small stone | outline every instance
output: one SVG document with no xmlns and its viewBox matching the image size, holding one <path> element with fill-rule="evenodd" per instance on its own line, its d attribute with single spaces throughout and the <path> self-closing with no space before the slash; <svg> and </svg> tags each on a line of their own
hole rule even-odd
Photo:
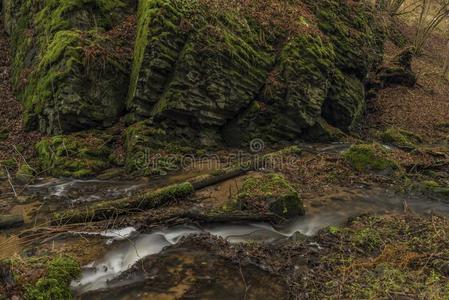
<svg viewBox="0 0 449 300">
<path fill-rule="evenodd" d="M 24 219 L 22 215 L 0 215 L 0 229 L 6 229 L 18 227 L 22 226 L 24 223 Z"/>
</svg>

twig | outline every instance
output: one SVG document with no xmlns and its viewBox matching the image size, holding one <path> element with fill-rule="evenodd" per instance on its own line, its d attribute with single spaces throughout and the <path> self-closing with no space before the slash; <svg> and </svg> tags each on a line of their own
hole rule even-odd
<svg viewBox="0 0 449 300">
<path fill-rule="evenodd" d="M 7 173 L 8 181 L 14 193 L 16 200 L 18 197 L 18 196 L 16 192 L 16 190 L 12 182 L 12 179 L 10 175 L 9 171 L 7 167 L 5 167 L 6 173 Z"/>
</svg>

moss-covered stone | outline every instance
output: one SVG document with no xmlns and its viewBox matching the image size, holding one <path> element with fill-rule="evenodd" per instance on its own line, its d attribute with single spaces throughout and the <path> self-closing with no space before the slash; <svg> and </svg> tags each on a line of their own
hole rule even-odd
<svg viewBox="0 0 449 300">
<path fill-rule="evenodd" d="M 395 170 L 399 168 L 397 163 L 389 158 L 387 152 L 381 145 L 375 144 L 357 144 L 359 145 L 354 145 L 348 150 L 342 154 L 343 158 L 352 165 L 354 169 L 361 172 L 372 171 L 378 172 L 381 171 Z"/>
<path fill-rule="evenodd" d="M 305 131 L 304 138 L 311 141 L 326 142 L 336 142 L 342 140 L 346 135 L 341 130 L 331 125 L 325 120 L 323 118 L 319 118 L 314 126 L 310 128 Z"/>
<path fill-rule="evenodd" d="M 364 81 L 368 72 L 381 60 L 383 37 L 368 7 L 358 3 L 349 5 L 344 1 L 331 0 L 319 1 L 289 2 L 285 4 L 285 12 L 296 8 L 300 15 L 297 22 L 289 25 L 301 30 L 287 31 L 276 23 L 272 26 L 267 26 L 254 15 L 271 12 L 251 11 L 257 5 L 241 4 L 241 9 L 230 9 L 219 1 L 199 2 L 195 4 L 170 0 L 141 1 L 138 11 L 138 28 L 128 105 L 132 113 L 128 119 L 134 121 L 144 118 L 151 118 L 170 135 L 182 136 L 203 144 L 219 143 L 224 139 L 229 145 L 239 145 L 259 136 L 267 141 L 294 140 L 301 136 L 304 130 L 314 126 L 321 115 L 334 126 L 346 130 L 352 128 L 364 111 Z M 204 3 L 216 3 L 220 9 L 215 9 Z"/>
<path fill-rule="evenodd" d="M 111 152 L 109 145 L 112 137 L 105 134 L 96 132 L 78 133 L 70 135 L 45 138 L 36 144 L 36 148 L 41 169 L 45 172 L 53 176 L 62 177 L 73 177 L 78 178 L 92 176 L 106 169 L 110 166 L 109 156 Z"/>
<path fill-rule="evenodd" d="M 418 135 L 412 132 L 398 128 L 390 128 L 380 134 L 381 140 L 385 143 L 391 144 L 398 147 L 413 149 L 416 148 L 417 144 L 422 143 L 422 138 Z"/>
<path fill-rule="evenodd" d="M 13 2 L 9 15 L 15 21 L 11 24 L 13 57 L 12 74 L 12 82 L 19 99 L 24 105 L 24 122 L 27 129 L 38 129 L 47 133 L 57 133 L 74 131 L 99 126 L 110 126 L 116 121 L 125 108 L 125 100 L 129 77 L 128 67 L 129 59 L 116 49 L 130 47 L 125 37 L 106 32 L 118 23 L 129 8 L 128 4 L 119 0 L 77 0 L 69 1 L 43 0 L 35 1 L 28 0 Z"/>
<path fill-rule="evenodd" d="M 270 212 L 283 219 L 288 219 L 293 217 L 302 215 L 305 213 L 302 201 L 298 193 L 281 174 L 265 174 L 261 176 L 252 176 L 247 178 L 243 184 L 242 188 L 232 204 L 230 204 L 234 209 L 251 210 L 261 210 L 264 212 Z"/>
</svg>

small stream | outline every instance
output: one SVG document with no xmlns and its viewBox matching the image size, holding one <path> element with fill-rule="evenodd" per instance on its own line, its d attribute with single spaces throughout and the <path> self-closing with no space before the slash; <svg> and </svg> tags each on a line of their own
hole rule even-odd
<svg viewBox="0 0 449 300">
<path fill-rule="evenodd" d="M 110 245 L 108 251 L 104 257 L 83 267 L 82 279 L 72 283 L 72 287 L 78 295 L 97 290 L 113 288 L 107 283 L 130 268 L 139 261 L 148 256 L 158 254 L 165 248 L 176 244 L 184 237 L 194 234 L 210 234 L 224 239 L 232 243 L 237 243 L 253 241 L 272 243 L 285 239 L 291 238 L 298 233 L 309 236 L 316 234 L 320 230 L 329 226 L 342 224 L 352 217 L 367 213 L 376 214 L 399 214 L 404 212 L 404 205 L 411 211 L 422 214 L 432 213 L 449 216 L 449 204 L 424 199 L 418 196 L 414 197 L 397 195 L 392 192 L 379 189 L 374 191 L 367 191 L 366 197 L 352 201 L 335 201 L 332 206 L 320 208 L 311 213 L 295 219 L 278 227 L 263 223 L 229 224 L 213 224 L 202 227 L 187 225 L 157 230 L 149 233 L 139 233 L 131 228 L 126 228 L 116 231 L 111 230 L 100 234 L 109 238 L 105 243 Z"/>
</svg>

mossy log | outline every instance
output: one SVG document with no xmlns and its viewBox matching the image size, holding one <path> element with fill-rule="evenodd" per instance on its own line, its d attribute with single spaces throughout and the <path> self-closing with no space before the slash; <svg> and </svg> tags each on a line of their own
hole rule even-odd
<svg viewBox="0 0 449 300">
<path fill-rule="evenodd" d="M 171 201 L 183 199 L 188 197 L 193 194 L 194 189 L 191 183 L 185 182 L 186 183 L 177 184 L 169 186 L 153 191 L 148 192 L 138 195 L 115 200 L 100 202 L 87 206 L 86 208 L 74 209 L 62 212 L 53 213 L 53 223 L 56 224 L 79 223 L 106 220 L 122 215 L 139 212 L 145 210 L 158 207 Z"/>
</svg>

